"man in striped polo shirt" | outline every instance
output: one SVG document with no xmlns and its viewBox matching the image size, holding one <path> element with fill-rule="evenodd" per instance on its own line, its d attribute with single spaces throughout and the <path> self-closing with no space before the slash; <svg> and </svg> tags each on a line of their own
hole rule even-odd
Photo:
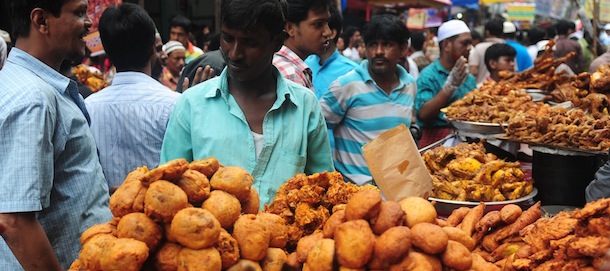
<svg viewBox="0 0 610 271">
<path fill-rule="evenodd" d="M 372 183 L 372 177 L 362 153 L 362 146 L 385 131 L 403 123 L 410 127 L 413 121 L 413 111 L 416 92 L 415 80 L 405 69 L 398 64 L 400 59 L 407 56 L 409 32 L 404 23 L 395 16 L 386 14 L 373 17 L 363 29 L 362 34 L 366 48 L 366 60 L 350 72 L 340 77 L 330 85 L 329 91 L 324 94 L 320 100 L 323 112 L 329 129 L 333 129 L 335 141 L 334 160 L 337 171 L 341 172 L 346 179 L 359 185 Z"/>
</svg>

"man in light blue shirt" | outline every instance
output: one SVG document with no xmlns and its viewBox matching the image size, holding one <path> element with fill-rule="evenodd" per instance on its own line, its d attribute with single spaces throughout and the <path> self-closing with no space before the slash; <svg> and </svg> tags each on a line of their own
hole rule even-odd
<svg viewBox="0 0 610 271">
<path fill-rule="evenodd" d="M 0 170 L 0 259 L 0 270 L 66 270 L 77 257 L 81 246 L 79 240 L 81 233 L 93 225 L 109 221 L 112 217 L 108 205 L 108 189 L 98 159 L 94 141 L 88 126 L 88 115 L 76 84 L 58 72 L 62 60 L 85 56 L 85 43 L 82 38 L 92 23 L 86 12 L 88 5 L 86 0 L 46 1 L 43 8 L 38 1 L 16 0 L 11 10 L 16 43 L 0 73 Z"/>
<path fill-rule="evenodd" d="M 161 162 L 183 157 L 189 161 L 215 156 L 224 166 L 240 166 L 252 174 L 254 178 L 253 187 L 259 192 L 261 205 L 271 203 L 280 185 L 299 172 L 309 174 L 334 170 L 331 157 L 326 125 L 318 103 L 311 90 L 285 79 L 272 64 L 273 55 L 282 46 L 283 38 L 284 15 L 286 11 L 285 2 L 270 0 L 224 0 L 221 4 L 221 49 L 227 65 L 220 76 L 190 88 L 178 101 L 171 115 L 161 151 Z"/>
<path fill-rule="evenodd" d="M 306 58 L 305 62 L 310 68 L 312 72 L 314 90 L 318 99 L 326 92 L 327 92 L 330 84 L 339 77 L 354 69 L 358 64 L 355 62 L 342 55 L 337 49 L 336 43 L 341 34 L 342 24 L 342 16 L 335 5 L 331 5 L 329 9 L 330 13 L 330 19 L 328 23 L 331 33 L 329 46 L 325 52 L 319 55 L 313 54 Z"/>
<path fill-rule="evenodd" d="M 99 28 L 101 39 L 107 55 L 118 71 L 111 85 L 88 97 L 85 101 L 92 120 L 91 129 L 99 150 L 100 161 L 111 190 L 116 189 L 124 180 L 128 173 L 143 165 L 151 169 L 158 166 L 163 138 L 172 109 L 180 94 L 172 91 L 151 77 L 152 64 L 156 63 L 157 57 L 155 50 L 155 28 L 154 23 L 145 10 L 136 4 L 124 3 L 116 7 L 110 7 L 105 10 L 100 20 Z"/>
<path fill-rule="evenodd" d="M 416 90 L 415 81 L 399 63 L 400 59 L 406 57 L 408 48 L 407 41 L 409 37 L 409 33 L 404 23 L 395 16 L 386 14 L 373 17 L 369 23 L 363 28 L 362 34 L 366 47 L 367 59 L 352 71 L 334 81 L 331 85 L 329 91 L 324 94 L 320 101 L 327 125 L 333 130 L 335 140 L 334 155 L 336 168 L 346 179 L 359 185 L 363 185 L 372 182 L 372 177 L 362 153 L 362 146 L 382 133 L 401 124 L 410 127 L 413 121 Z"/>
</svg>

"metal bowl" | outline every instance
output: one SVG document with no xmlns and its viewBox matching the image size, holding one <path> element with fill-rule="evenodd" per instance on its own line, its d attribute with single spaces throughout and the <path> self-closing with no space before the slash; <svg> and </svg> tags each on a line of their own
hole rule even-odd
<svg viewBox="0 0 610 271">
<path fill-rule="evenodd" d="M 499 210 L 506 205 L 511 204 L 515 204 L 519 206 L 524 210 L 535 204 L 534 197 L 538 194 L 538 190 L 534 187 L 531 193 L 521 198 L 513 200 L 502 201 L 492 202 L 485 202 L 485 213 L 495 210 Z M 461 207 L 467 207 L 471 208 L 479 205 L 479 202 L 474 202 L 460 201 L 440 199 L 432 197 L 427 198 L 431 201 L 436 201 L 435 207 L 439 216 L 444 217 L 448 217 L 452 212 L 454 210 Z"/>
<path fill-rule="evenodd" d="M 456 129 L 472 133 L 487 134 L 503 134 L 504 132 L 503 126 L 506 128 L 507 124 L 490 123 L 478 122 L 459 120 L 451 120 L 451 123 Z"/>
</svg>

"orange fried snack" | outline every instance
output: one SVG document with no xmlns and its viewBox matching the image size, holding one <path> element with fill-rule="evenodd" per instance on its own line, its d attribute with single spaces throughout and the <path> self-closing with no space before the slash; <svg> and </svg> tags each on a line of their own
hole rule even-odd
<svg viewBox="0 0 610 271">
<path fill-rule="evenodd" d="M 147 216 L 148 216 L 157 222 L 170 223 L 175 214 L 188 206 L 188 198 L 184 191 L 174 184 L 164 180 L 160 180 L 151 184 L 146 192 L 145 201 L 145 206 L 144 210 Z"/>
<path fill-rule="evenodd" d="M 151 219 L 143 213 L 133 213 L 123 216 L 117 226 L 117 237 L 122 238 L 132 238 L 143 242 L 146 244 L 150 251 L 154 251 L 161 240 L 163 236 L 163 229 Z"/>
<path fill-rule="evenodd" d="M 200 206 L 203 201 L 209 197 L 210 193 L 210 184 L 208 178 L 204 174 L 194 170 L 189 169 L 185 171 L 180 178 L 176 183 L 186 194 L 190 203 L 196 206 Z"/>
<path fill-rule="evenodd" d="M 287 255 L 285 251 L 279 248 L 268 248 L 265 258 L 261 262 L 261 266 L 264 271 L 282 271 L 285 263 L 287 259 Z"/>
<path fill-rule="evenodd" d="M 405 218 L 406 214 L 398 202 L 392 201 L 383 201 L 381 203 L 378 216 L 370 220 L 373 232 L 377 235 L 380 235 L 390 228 L 397 226 L 401 226 L 405 224 Z"/>
<path fill-rule="evenodd" d="M 79 259 L 84 267 L 91 270 L 101 270 L 101 266 L 100 262 L 101 258 L 103 252 L 110 249 L 117 237 L 107 234 L 103 234 L 94 236 L 87 242 L 83 246 L 79 254 Z"/>
<path fill-rule="evenodd" d="M 219 271 L 222 269 L 222 265 L 220 255 L 218 251 L 212 247 L 196 250 L 188 248 L 183 248 L 178 256 L 178 270 L 201 271 Z"/>
<path fill-rule="evenodd" d="M 308 254 L 308 256 L 303 268 L 308 269 L 314 271 L 328 271 L 333 270 L 333 265 L 335 253 L 335 240 L 331 239 L 324 238 L 317 243 L 311 250 Z"/>
<path fill-rule="evenodd" d="M 382 200 L 381 195 L 379 191 L 367 190 L 363 190 L 353 195 L 351 199 L 347 203 L 345 211 L 345 217 L 347 221 L 361 219 L 367 220 L 377 217 L 379 213 Z"/>
<path fill-rule="evenodd" d="M 199 172 L 205 175 L 209 180 L 216 172 L 221 167 L 222 167 L 217 159 L 213 157 L 209 157 L 209 158 L 192 161 L 189 165 L 189 169 L 198 171 Z"/>
<path fill-rule="evenodd" d="M 257 191 L 254 187 L 251 187 L 250 192 L 250 196 L 248 200 L 244 202 L 241 202 L 242 206 L 242 212 L 245 214 L 257 214 L 259 211 L 260 199 L 259 195 Z"/>
<path fill-rule="evenodd" d="M 83 245 L 93 237 L 97 235 L 106 234 L 116 236 L 117 225 L 119 221 L 119 218 L 113 218 L 113 219 L 105 223 L 95 225 L 86 230 L 82 233 L 80 238 L 81 244 L 82 245 Z"/>
<path fill-rule="evenodd" d="M 140 270 L 142 266 L 148 257 L 149 253 L 147 245 L 143 242 L 129 238 L 117 238 L 109 248 L 105 250 L 100 258 L 100 264 L 101 270 L 113 270 L 136 271 Z"/>
<path fill-rule="evenodd" d="M 154 260 L 154 264 L 155 268 L 159 271 L 174 271 L 178 269 L 178 256 L 183 247 L 177 244 L 169 242 L 165 242 L 159 249 L 156 253 Z"/>
<path fill-rule="evenodd" d="M 221 190 L 215 190 L 210 193 L 209 198 L 203 202 L 202 208 L 207 210 L 217 218 L 223 228 L 228 229 L 233 226 L 235 222 L 239 217 L 241 213 L 241 205 L 238 199 L 233 195 L 228 193 Z"/>
<path fill-rule="evenodd" d="M 111 211 L 115 217 L 121 217 L 127 214 L 134 212 L 140 212 L 144 211 L 144 201 L 147 190 L 147 187 L 144 186 L 140 180 L 131 180 L 130 182 L 125 182 L 112 194 L 110 198 L 109 205 Z M 126 181 L 133 174 L 131 172 Z"/>
<path fill-rule="evenodd" d="M 183 246 L 193 249 L 201 249 L 209 247 L 216 243 L 220 234 L 221 228 L 220 224 L 216 218 L 209 211 L 199 208 L 192 207 L 183 209 L 176 213 L 172 221 L 170 230 L 173 237 Z"/>
<path fill-rule="evenodd" d="M 271 235 L 265 224 L 256 217 L 256 215 L 249 214 L 240 216 L 234 225 L 233 232 L 233 236 L 237 241 L 242 259 L 257 261 L 264 259 L 267 250 L 269 246 Z"/>
<path fill-rule="evenodd" d="M 214 245 L 214 246 L 220 254 L 222 265 L 222 269 L 224 270 L 234 265 L 239 261 L 240 255 L 239 247 L 236 239 L 228 233 L 225 229 L 221 229 L 221 231 L 218 240 Z"/>
<path fill-rule="evenodd" d="M 189 163 L 184 159 L 175 159 L 160 165 L 156 168 L 146 172 L 142 179 L 142 183 L 147 186 L 156 181 L 160 180 L 164 180 L 172 182 L 179 180 L 182 175 L 189 167 Z"/>
<path fill-rule="evenodd" d="M 244 202 L 249 200 L 251 187 L 254 180 L 252 176 L 247 171 L 240 167 L 232 166 L 220 168 L 212 177 L 210 181 L 212 189 L 225 191 L 237 197 L 240 202 Z"/>
<path fill-rule="evenodd" d="M 374 257 L 378 258 L 382 262 L 387 265 L 395 264 L 406 257 L 411 248 L 411 232 L 409 228 L 405 226 L 398 226 L 389 229 L 379 236 L 375 242 Z"/>
<path fill-rule="evenodd" d="M 338 262 L 342 266 L 350 268 L 363 268 L 368 263 L 372 256 L 374 248 L 375 237 L 368 223 L 364 220 L 351 220 L 353 221 L 348 221 L 338 226 L 335 232 L 334 237 Z"/>
<path fill-rule="evenodd" d="M 287 229 L 286 224 L 284 219 L 278 215 L 274 214 L 266 213 L 260 213 L 256 215 L 258 220 L 259 220 L 265 225 L 267 229 L 270 233 L 270 242 L 269 246 L 273 248 L 285 248 L 288 238 Z"/>
</svg>

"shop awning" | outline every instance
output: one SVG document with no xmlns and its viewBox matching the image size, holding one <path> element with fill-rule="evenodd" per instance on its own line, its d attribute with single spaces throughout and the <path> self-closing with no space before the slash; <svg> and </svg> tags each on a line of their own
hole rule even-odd
<svg viewBox="0 0 610 271">
<path fill-rule="evenodd" d="M 407 7 L 421 7 L 440 8 L 451 5 L 453 4 L 450 0 L 368 0 L 369 5 L 393 5 Z"/>
</svg>

